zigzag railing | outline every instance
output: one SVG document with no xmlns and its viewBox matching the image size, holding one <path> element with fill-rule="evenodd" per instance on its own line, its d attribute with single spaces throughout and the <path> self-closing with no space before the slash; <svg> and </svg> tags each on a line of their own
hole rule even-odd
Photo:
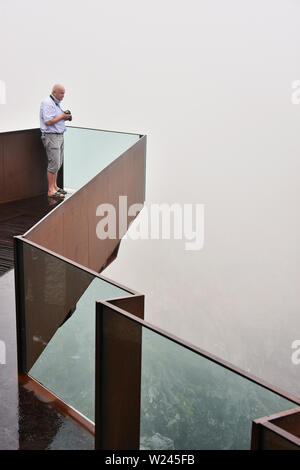
<svg viewBox="0 0 300 470">
<path fill-rule="evenodd" d="M 52 393 L 53 404 L 82 423 L 93 433 L 95 422 L 96 449 L 238 449 L 251 448 L 251 422 L 259 417 L 292 409 L 300 405 L 299 399 L 220 359 L 157 328 L 144 320 L 144 295 L 118 284 L 99 273 L 116 255 L 123 233 L 116 239 L 98 240 L 96 234 L 96 207 L 102 203 L 109 203 L 116 206 L 120 194 L 128 196 L 129 204 L 144 202 L 146 137 L 141 135 L 134 144 L 55 209 L 23 236 L 15 237 L 15 263 L 18 351 L 19 371 L 23 380 L 31 380 L 37 388 L 43 386 Z"/>
</svg>

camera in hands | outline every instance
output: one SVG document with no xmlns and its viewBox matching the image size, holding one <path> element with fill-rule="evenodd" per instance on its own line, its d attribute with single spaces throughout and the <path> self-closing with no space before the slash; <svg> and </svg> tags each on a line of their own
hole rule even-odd
<svg viewBox="0 0 300 470">
<path fill-rule="evenodd" d="M 64 112 L 64 114 L 70 114 L 71 115 L 71 111 L 70 110 L 66 110 L 62 112 Z M 71 117 L 65 120 L 72 121 L 72 116 L 70 116 Z"/>
</svg>

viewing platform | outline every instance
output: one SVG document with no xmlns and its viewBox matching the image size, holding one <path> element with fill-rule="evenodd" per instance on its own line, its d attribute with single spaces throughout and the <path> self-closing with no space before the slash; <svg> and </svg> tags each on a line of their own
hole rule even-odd
<svg viewBox="0 0 300 470">
<path fill-rule="evenodd" d="M 0 339 L 5 346 L 5 360 L 0 363 L 1 411 L 0 449 L 113 449 L 117 450 L 260 449 L 299 449 L 300 399 L 145 321 L 145 295 L 105 277 L 103 272 L 112 261 L 116 262 L 121 241 L 138 213 L 127 216 L 126 224 L 120 227 L 118 196 L 126 196 L 129 206 L 145 204 L 146 196 L 146 136 L 69 126 L 65 138 L 65 161 L 59 176 L 59 186 L 70 189 L 62 202 L 47 198 L 46 160 L 38 128 L 0 134 L 0 162 L 2 169 L 0 187 Z M 116 236 L 100 239 L 97 234 L 100 204 L 109 204 L 115 208 L 117 225 Z"/>
</svg>

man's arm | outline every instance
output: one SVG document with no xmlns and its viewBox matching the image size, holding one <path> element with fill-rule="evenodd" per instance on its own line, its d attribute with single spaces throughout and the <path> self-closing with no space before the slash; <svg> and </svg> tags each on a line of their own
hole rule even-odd
<svg viewBox="0 0 300 470">
<path fill-rule="evenodd" d="M 62 114 L 44 123 L 47 125 L 52 125 L 56 123 L 61 120 L 69 120 L 71 116 L 72 115 L 68 114 L 62 113 Z"/>
</svg>

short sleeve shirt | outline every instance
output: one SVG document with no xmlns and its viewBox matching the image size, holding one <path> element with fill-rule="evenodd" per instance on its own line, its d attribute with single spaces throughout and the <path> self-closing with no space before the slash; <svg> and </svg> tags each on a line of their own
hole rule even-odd
<svg viewBox="0 0 300 470">
<path fill-rule="evenodd" d="M 60 107 L 60 101 L 56 102 L 49 96 L 43 100 L 40 107 L 40 128 L 42 132 L 50 133 L 62 133 L 66 131 L 65 121 L 61 120 L 51 125 L 46 125 L 45 123 L 62 114 L 63 112 Z"/>
</svg>

